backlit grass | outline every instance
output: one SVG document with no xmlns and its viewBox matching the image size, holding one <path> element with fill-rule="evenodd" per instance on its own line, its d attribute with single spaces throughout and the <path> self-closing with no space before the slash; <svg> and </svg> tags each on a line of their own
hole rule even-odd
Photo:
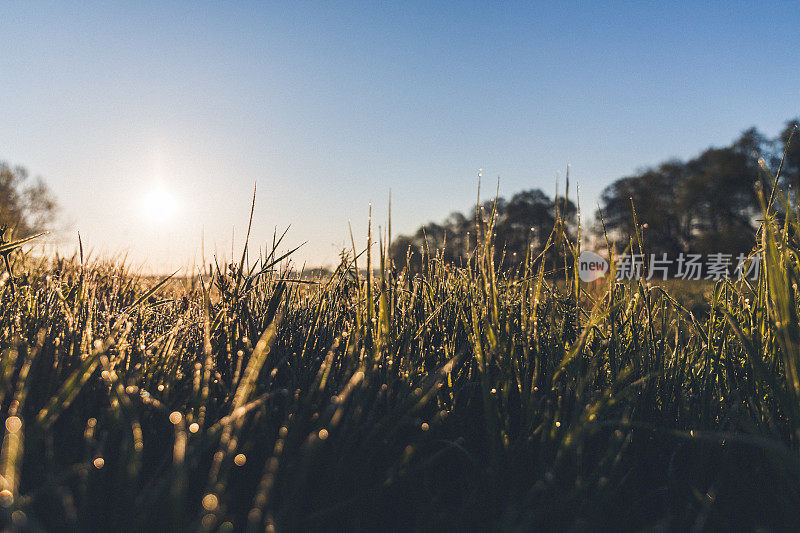
<svg viewBox="0 0 800 533">
<path fill-rule="evenodd" d="M 432 252 L 417 273 L 388 262 L 384 239 L 350 251 L 332 276 L 309 280 L 288 271 L 278 242 L 266 257 L 207 267 L 202 274 L 161 284 L 146 283 L 112 261 L 82 264 L 79 258 L 16 264 L 14 285 L 6 276 L 0 288 L 0 404 L 4 421 L 0 462 L 0 522 L 27 529 L 208 530 L 465 529 L 754 528 L 788 529 L 800 503 L 800 327 L 796 292 L 800 263 L 791 230 L 798 220 L 779 195 L 776 204 L 789 214 L 782 228 L 767 224 L 759 234 L 760 276 L 755 282 L 721 282 L 712 287 L 702 315 L 684 307 L 663 286 L 609 281 L 588 291 L 569 268 L 542 263 L 550 254 L 527 257 L 517 269 L 501 270 L 495 267 L 490 215 L 468 266 L 447 265 Z M 570 263 L 579 252 L 557 224 L 548 242 Z"/>
</svg>

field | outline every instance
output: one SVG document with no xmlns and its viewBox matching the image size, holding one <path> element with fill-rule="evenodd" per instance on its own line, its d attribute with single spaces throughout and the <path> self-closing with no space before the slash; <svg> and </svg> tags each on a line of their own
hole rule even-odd
<svg viewBox="0 0 800 533">
<path fill-rule="evenodd" d="M 5 276 L 0 291 L 0 404 L 4 421 L 0 462 L 0 522 L 24 530 L 393 530 L 790 529 L 800 502 L 800 323 L 796 293 L 799 271 L 794 217 L 787 217 L 784 227 L 763 226 L 756 251 L 763 259 L 758 281 L 723 281 L 707 287 L 710 297 L 687 306 L 670 294 L 675 287 L 608 281 L 586 287 L 573 269 L 544 264 L 543 256 L 527 258 L 517 269 L 497 269 L 489 224 L 468 265 L 450 266 L 431 253 L 417 273 L 387 262 L 385 239 L 351 251 L 333 275 L 309 280 L 287 270 L 287 259 L 276 251 L 254 260 L 211 266 L 195 277 L 153 284 L 109 260 L 85 264 L 81 258 L 25 261 L 16 253 L 13 280 Z M 557 225 L 548 242 L 573 260 L 578 251 Z"/>
</svg>

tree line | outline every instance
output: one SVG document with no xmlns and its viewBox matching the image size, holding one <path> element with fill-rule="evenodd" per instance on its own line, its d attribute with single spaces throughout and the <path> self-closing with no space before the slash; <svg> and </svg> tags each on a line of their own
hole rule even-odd
<svg viewBox="0 0 800 533">
<path fill-rule="evenodd" d="M 508 200 L 500 197 L 474 207 L 471 215 L 454 212 L 441 224 L 431 222 L 420 227 L 414 234 L 397 238 L 391 245 L 391 256 L 396 266 L 408 266 L 414 271 L 422 267 L 423 258 L 427 256 L 437 256 L 444 261 L 461 265 L 466 264 L 479 241 L 479 234 L 490 226 L 493 233 L 495 248 L 495 261 L 506 266 L 519 263 L 530 253 L 539 253 L 546 248 L 549 236 L 557 223 L 563 224 L 564 234 L 574 235 L 577 224 L 577 208 L 573 202 L 564 197 L 552 199 L 537 188 L 517 193 Z M 564 257 L 563 243 L 559 241 L 547 248 L 552 260 Z"/>
<path fill-rule="evenodd" d="M 747 253 L 752 249 L 761 209 L 758 198 L 759 191 L 768 198 L 772 187 L 770 176 L 780 172 L 780 185 L 786 190 L 795 191 L 800 184 L 800 138 L 790 142 L 799 120 L 789 120 L 776 138 L 768 138 L 755 128 L 746 130 L 728 146 L 708 148 L 689 160 L 671 159 L 616 180 L 601 192 L 600 203 L 588 232 L 598 246 L 605 249 L 605 238 L 615 243 L 620 253 L 636 235 L 635 220 L 648 252 L 673 256 L 683 253 Z M 538 188 L 516 193 L 509 201 L 501 198 L 474 207 L 469 214 L 453 213 L 442 223 L 429 223 L 422 226 L 413 234 L 399 237 L 392 245 L 392 255 L 396 264 L 418 266 L 425 252 L 437 252 L 445 262 L 464 262 L 476 244 L 476 220 L 494 212 L 494 231 L 497 259 L 507 265 L 520 261 L 529 253 L 541 253 L 558 218 L 562 218 L 566 234 L 572 235 L 576 227 L 576 206 L 566 198 L 550 198 Z"/>
<path fill-rule="evenodd" d="M 607 237 L 623 250 L 636 234 L 635 220 L 649 253 L 676 255 L 682 253 L 747 253 L 753 247 L 760 211 L 758 193 L 769 196 L 772 184 L 763 169 L 775 176 L 780 168 L 780 184 L 793 198 L 800 183 L 800 142 L 790 142 L 799 122 L 795 119 L 787 122 L 777 138 L 768 138 L 755 128 L 746 130 L 728 146 L 708 148 L 689 160 L 672 159 L 616 180 L 601 192 L 600 206 L 588 231 L 600 248 Z M 476 221 L 492 219 L 496 255 L 495 260 L 505 266 L 519 263 L 530 253 L 537 255 L 546 249 L 554 261 L 565 256 L 561 241 L 552 242 L 548 248 L 548 238 L 557 223 L 562 224 L 563 235 L 574 236 L 577 225 L 577 207 L 566 197 L 552 198 L 537 188 L 515 193 L 508 201 L 502 197 L 474 206 L 468 213 L 454 212 L 441 223 L 429 222 L 413 233 L 395 238 L 390 251 L 396 265 L 420 266 L 426 251 L 456 264 L 466 262 L 477 243 L 481 225 Z M 25 168 L 0 162 L 0 229 L 6 228 L 17 239 L 45 229 L 53 222 L 58 204 L 42 179 L 31 179 Z"/>
</svg>

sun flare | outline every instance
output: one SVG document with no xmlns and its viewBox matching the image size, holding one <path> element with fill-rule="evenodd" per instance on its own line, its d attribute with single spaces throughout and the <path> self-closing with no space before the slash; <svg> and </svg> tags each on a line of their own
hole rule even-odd
<svg viewBox="0 0 800 533">
<path fill-rule="evenodd" d="M 175 197 L 168 191 L 161 187 L 158 187 L 153 189 L 145 195 L 142 201 L 142 209 L 144 217 L 149 221 L 161 223 L 166 222 L 173 218 L 177 211 L 178 206 Z"/>
</svg>

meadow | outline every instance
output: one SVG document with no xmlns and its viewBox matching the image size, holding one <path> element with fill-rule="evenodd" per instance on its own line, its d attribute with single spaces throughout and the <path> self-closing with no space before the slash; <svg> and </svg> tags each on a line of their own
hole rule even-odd
<svg viewBox="0 0 800 533">
<path fill-rule="evenodd" d="M 426 530 L 792 529 L 800 500 L 800 322 L 796 292 L 800 268 L 797 215 L 777 188 L 773 197 L 762 200 L 766 216 L 753 253 L 763 260 L 757 281 L 724 280 L 710 286 L 703 313 L 696 313 L 666 286 L 643 281 L 582 283 L 574 266 L 580 248 L 557 223 L 546 244 L 561 253 L 527 257 L 513 268 L 496 267 L 490 213 L 477 225 L 479 242 L 465 265 L 448 264 L 432 249 L 415 270 L 387 260 L 388 236 L 368 236 L 366 246 L 352 246 L 333 275 L 309 278 L 293 271 L 277 237 L 268 253 L 253 259 L 246 245 L 238 262 L 208 265 L 193 277 L 151 282 L 112 260 L 87 261 L 81 257 L 24 259 L 13 243 L 0 246 L 14 268 L 0 285 L 0 406 L 4 420 L 0 458 L 0 523 L 18 530 L 203 530 L 207 531 Z M 565 257 L 565 264 L 548 264 L 549 257 Z"/>
</svg>

